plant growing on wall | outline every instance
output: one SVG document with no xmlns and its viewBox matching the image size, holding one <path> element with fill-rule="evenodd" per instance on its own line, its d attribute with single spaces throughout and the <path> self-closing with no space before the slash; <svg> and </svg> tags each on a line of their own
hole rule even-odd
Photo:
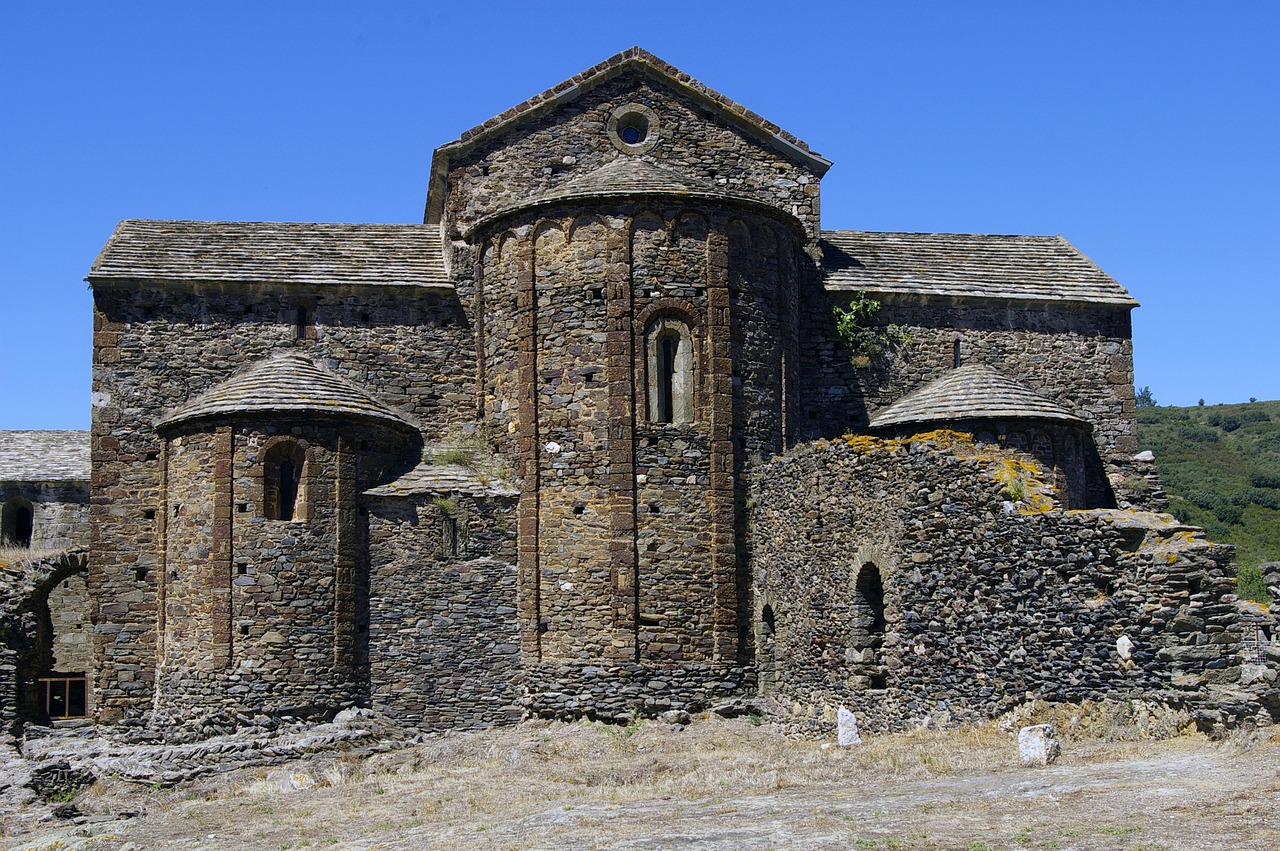
<svg viewBox="0 0 1280 851">
<path fill-rule="evenodd" d="M 853 294 L 847 303 L 833 305 L 832 312 L 837 335 L 851 349 L 851 363 L 856 367 L 865 369 L 878 354 L 909 344 L 911 340 L 910 332 L 903 326 L 894 324 L 876 325 L 875 319 L 881 308 L 881 303 L 862 290 Z"/>
</svg>

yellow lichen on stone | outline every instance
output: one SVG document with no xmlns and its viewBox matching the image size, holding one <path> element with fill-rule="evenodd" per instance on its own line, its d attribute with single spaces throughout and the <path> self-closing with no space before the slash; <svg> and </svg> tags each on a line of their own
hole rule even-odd
<svg viewBox="0 0 1280 851">
<path fill-rule="evenodd" d="M 901 438 L 884 438 L 862 434 L 846 434 L 841 439 L 844 444 L 861 454 L 882 450 L 891 451 L 916 442 L 930 443 L 942 449 L 971 449 L 973 445 L 972 435 L 948 429 L 937 429 Z"/>
<path fill-rule="evenodd" d="M 989 458 L 994 466 L 993 477 L 996 482 L 1005 486 L 1007 492 L 1013 498 L 1015 489 L 1021 491 L 1015 500 L 1019 513 L 1025 515 L 1042 514 L 1057 508 L 1053 488 L 1043 480 L 1043 470 L 1035 461 L 1017 457 Z"/>
</svg>

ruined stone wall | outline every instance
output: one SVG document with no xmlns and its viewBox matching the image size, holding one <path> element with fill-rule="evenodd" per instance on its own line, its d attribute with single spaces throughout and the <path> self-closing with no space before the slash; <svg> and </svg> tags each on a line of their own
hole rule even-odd
<svg viewBox="0 0 1280 851">
<path fill-rule="evenodd" d="M 474 348 L 464 307 L 453 296 L 405 288 L 311 291 L 243 285 L 160 289 L 96 287 L 93 390 L 91 544 L 90 588 L 100 604 L 94 641 L 100 665 L 97 686 L 104 720 L 142 713 L 150 704 L 155 656 L 157 566 L 160 552 L 157 536 L 161 475 L 161 442 L 152 425 L 159 416 L 282 346 L 296 345 L 335 371 L 371 389 L 381 400 L 416 416 L 433 435 L 443 435 L 474 419 Z M 305 339 L 298 340 L 298 308 L 306 310 Z"/>
<path fill-rule="evenodd" d="M 711 112 L 708 108 L 640 74 L 627 72 L 582 94 L 545 115 L 529 117 L 451 161 L 446 214 L 451 236 L 467 233 L 478 221 L 496 212 L 514 209 L 618 158 L 636 155 L 685 177 L 691 185 L 726 192 L 778 208 L 802 222 L 809 239 L 816 240 L 819 226 L 819 176 Z M 616 109 L 635 103 L 650 111 L 652 119 L 646 144 L 655 143 L 642 153 L 624 153 L 609 133 L 610 117 Z"/>
<path fill-rule="evenodd" d="M 1103 456 L 1116 452 L 1130 455 L 1137 451 L 1133 382 L 1131 327 L 1128 307 L 1047 303 L 1006 303 L 973 299 L 913 299 L 903 296 L 878 296 L 883 306 L 876 321 L 904 325 L 911 334 L 910 343 L 860 369 L 851 364 L 850 352 L 835 335 L 830 308 L 841 301 L 839 293 L 824 294 L 817 283 L 805 289 L 804 316 L 804 436 L 834 436 L 850 430 L 862 430 L 874 412 L 953 368 L 955 342 L 959 340 L 962 362 L 981 361 L 1060 404 L 1093 426 L 1095 442 Z"/>
<path fill-rule="evenodd" d="M 479 498 L 460 494 L 419 496 L 371 499 L 369 513 L 371 579 L 369 640 L 370 652 L 371 707 L 405 723 L 430 727 L 466 728 L 516 722 L 524 714 L 519 704 L 521 682 L 519 632 L 516 616 L 516 509 L 512 498 Z"/>
<path fill-rule="evenodd" d="M 47 601 L 51 621 L 52 639 L 52 670 L 64 673 L 77 673 L 86 674 L 93 670 L 91 606 L 86 575 L 81 572 L 63 579 L 49 590 Z"/>
<path fill-rule="evenodd" d="M 0 562 L 0 733 L 16 733 L 21 722 L 47 723 L 44 708 L 44 691 L 39 679 L 54 672 L 75 673 L 85 668 L 75 667 L 82 659 L 88 612 L 84 592 L 87 563 L 84 549 L 61 552 L 55 556 Z"/>
<path fill-rule="evenodd" d="M 970 445 L 964 437 L 942 432 L 934 439 L 888 441 L 859 437 L 812 444 L 764 467 L 753 482 L 752 532 L 763 682 L 794 714 L 819 726 L 830 723 L 840 705 L 854 710 L 871 729 L 897 729 L 927 720 L 973 720 L 990 717 L 1030 698 L 1071 701 L 1142 696 L 1245 717 L 1275 702 L 1274 687 L 1241 698 L 1241 636 L 1229 552 L 1164 516 L 1121 511 L 1062 512 L 1049 498 L 1045 472 L 1028 457 Z M 882 620 L 877 628 L 860 574 L 874 570 L 882 585 Z M 1016 506 L 1008 500 L 1008 483 L 1016 477 L 1028 484 L 1028 502 Z M 1134 643 L 1131 666 L 1120 657 L 1116 643 L 1123 634 Z"/>
<path fill-rule="evenodd" d="M 41 550 L 69 549 L 86 546 L 89 539 L 89 489 L 87 484 L 46 482 L 0 482 L 0 506 L 16 499 L 22 499 L 30 504 L 32 511 L 32 549 Z"/>
</svg>

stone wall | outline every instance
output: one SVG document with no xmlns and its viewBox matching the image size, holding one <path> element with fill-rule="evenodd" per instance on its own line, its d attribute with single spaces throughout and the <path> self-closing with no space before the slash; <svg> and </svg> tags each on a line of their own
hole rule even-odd
<svg viewBox="0 0 1280 851">
<path fill-rule="evenodd" d="M 464 728 L 518 721 L 524 711 L 518 705 L 521 688 L 519 628 L 516 618 L 516 508 L 513 497 L 480 497 L 456 493 L 425 493 L 410 496 L 371 498 L 369 512 L 371 580 L 369 641 L 370 651 L 371 707 L 397 720 L 414 726 Z"/>
<path fill-rule="evenodd" d="M 156 707 L 164 717 L 180 720 L 209 713 L 326 716 L 367 697 L 368 578 L 363 524 L 358 518 L 359 493 L 400 473 L 415 460 L 404 458 L 408 438 L 373 424 L 333 423 L 318 415 L 305 421 L 280 418 L 270 426 L 199 424 L 172 435 L 165 447 L 163 582 L 160 589 L 161 638 Z M 304 459 L 296 504 L 286 519 L 266 509 L 271 501 L 265 457 L 284 442 L 299 449 Z"/>
<path fill-rule="evenodd" d="M 93 670 L 91 607 L 87 583 L 87 576 L 81 571 L 67 577 L 49 589 L 47 599 L 52 637 L 52 671 L 70 674 L 74 673 L 85 675 Z"/>
<path fill-rule="evenodd" d="M 819 226 L 819 176 L 735 126 L 728 125 L 707 107 L 638 72 L 628 72 L 595 87 L 547 113 L 531 115 L 508 130 L 484 140 L 451 160 L 445 214 L 452 239 L 466 233 L 485 217 L 525 206 L 532 199 L 554 191 L 620 157 L 636 156 L 677 173 L 692 185 L 743 197 L 782 210 L 802 222 L 809 239 L 816 240 Z M 609 129 L 611 114 L 630 103 L 648 109 L 651 119 L 645 151 L 624 152 Z"/>
<path fill-rule="evenodd" d="M 84 547 L 88 544 L 89 489 L 87 483 L 23 482 L 0 482 L 0 506 L 14 500 L 29 502 L 32 512 L 32 531 L 31 548 L 37 550 L 57 550 Z"/>
<path fill-rule="evenodd" d="M 877 296 L 883 305 L 876 322 L 906 326 L 912 341 L 861 369 L 851 364 L 850 352 L 834 333 L 831 306 L 841 301 L 839 293 L 822 293 L 820 284 L 810 283 L 804 303 L 804 436 L 812 438 L 863 430 L 876 411 L 926 383 L 942 376 L 954 365 L 954 344 L 959 341 L 961 362 L 981 361 L 1060 404 L 1093 426 L 1095 440 L 1103 457 L 1115 452 L 1131 455 L 1137 451 L 1134 413 L 1131 327 L 1128 307 L 1058 303 L 1020 303 L 954 298 L 921 299 L 895 295 Z"/>
<path fill-rule="evenodd" d="M 1264 708 L 1280 718 L 1274 683 L 1245 686 L 1241 654 L 1242 627 L 1234 595 L 1229 549 L 1206 542 L 1201 531 L 1178 525 L 1171 517 L 1130 511 L 1061 511 L 1052 500 L 1047 473 L 1028 456 L 972 445 L 965 435 L 944 432 L 901 441 L 856 437 L 817 442 L 763 467 L 753 482 L 752 539 L 762 677 L 771 693 L 799 717 L 820 726 L 831 724 L 840 705 L 853 709 L 871 729 L 898 729 L 928 720 L 974 720 L 990 717 L 1030 698 L 1069 701 L 1140 696 L 1184 704 L 1239 720 Z M 1026 502 L 1014 505 L 1008 484 L 1016 478 L 1027 486 Z M 1131 664 L 1120 655 L 1116 642 L 1123 636 L 1133 643 Z"/>
<path fill-rule="evenodd" d="M 87 600 L 77 591 L 83 587 L 87 566 L 84 550 L 73 550 L 54 556 L 0 563 L 0 733 L 15 733 L 20 723 L 26 721 L 47 722 L 44 711 L 44 695 L 39 679 L 54 672 L 75 673 L 85 669 L 69 667 L 82 659 L 78 649 L 83 644 L 69 638 L 85 635 L 84 630 L 76 627 L 75 620 L 82 625 L 87 621 L 87 608 L 76 608 Z"/>
<path fill-rule="evenodd" d="M 650 659 L 671 662 L 738 660 L 747 620 L 739 600 L 745 591 L 741 470 L 781 450 L 786 438 L 795 351 L 798 240 L 791 223 L 716 204 L 600 201 L 574 203 L 509 221 L 507 229 L 486 236 L 478 255 L 484 263 L 474 277 L 486 412 L 494 448 L 518 466 L 523 490 L 520 505 L 522 646 L 525 658 L 596 664 L 603 659 Z M 666 356 L 657 351 L 664 338 L 673 346 Z"/>
<path fill-rule="evenodd" d="M 90 508 L 90 588 L 100 607 L 96 620 L 95 650 L 100 663 L 96 685 L 104 721 L 142 713 L 150 706 L 156 657 L 156 598 L 160 544 L 157 536 L 161 478 L 161 441 L 152 424 L 163 414 L 279 348 L 292 345 L 423 422 L 431 438 L 475 419 L 474 347 L 466 313 L 455 297 L 403 287 L 325 288 L 323 292 L 255 285 L 198 285 L 169 289 L 138 284 L 131 288 L 95 287 L 92 455 L 94 505 Z M 305 309 L 308 322 L 300 340 L 297 322 L 298 308 Z"/>
</svg>

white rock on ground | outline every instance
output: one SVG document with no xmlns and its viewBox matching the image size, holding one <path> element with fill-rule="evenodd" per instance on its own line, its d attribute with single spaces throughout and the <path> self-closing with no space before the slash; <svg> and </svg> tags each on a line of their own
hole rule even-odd
<svg viewBox="0 0 1280 851">
<path fill-rule="evenodd" d="M 1060 752 L 1060 744 L 1056 737 L 1056 731 L 1052 724 L 1044 724 L 1022 727 L 1018 737 L 1019 755 L 1024 766 L 1045 766 L 1055 761 Z"/>
<path fill-rule="evenodd" d="M 848 747 L 862 743 L 859 733 L 855 714 L 844 707 L 840 707 L 837 716 L 838 746 L 843 747 Z"/>
</svg>

